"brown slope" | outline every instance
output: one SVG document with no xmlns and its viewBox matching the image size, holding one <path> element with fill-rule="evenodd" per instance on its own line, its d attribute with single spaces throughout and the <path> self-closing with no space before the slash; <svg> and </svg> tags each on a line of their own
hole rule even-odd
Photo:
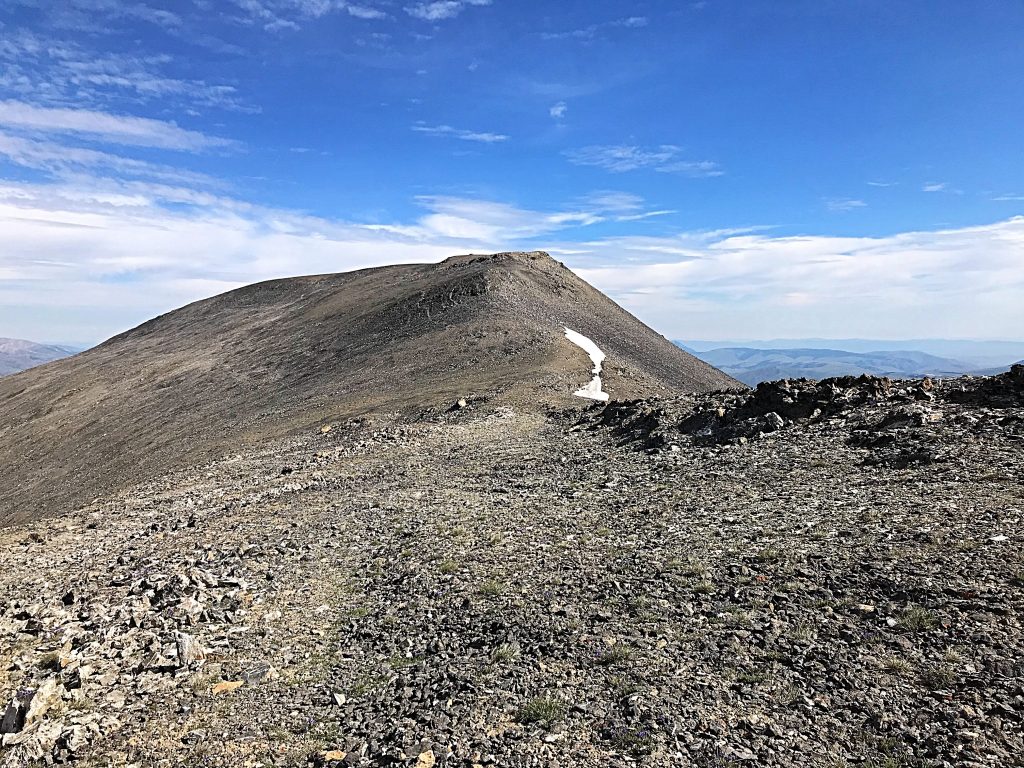
<svg viewBox="0 0 1024 768">
<path fill-rule="evenodd" d="M 0 523 L 61 512 L 111 490 L 269 438 L 282 436 L 327 420 L 381 410 L 409 412 L 471 396 L 524 407 L 582 405 L 570 392 L 589 381 L 590 362 L 585 353 L 562 336 L 565 325 L 593 339 L 606 352 L 604 387 L 616 400 L 684 390 L 701 391 L 737 386 L 734 380 L 676 347 L 544 253 L 509 253 L 486 256 L 459 256 L 437 264 L 391 266 L 347 273 L 274 280 L 232 291 L 155 318 L 80 355 L 0 380 L 0 463 L 17 482 L 0 488 Z"/>
</svg>

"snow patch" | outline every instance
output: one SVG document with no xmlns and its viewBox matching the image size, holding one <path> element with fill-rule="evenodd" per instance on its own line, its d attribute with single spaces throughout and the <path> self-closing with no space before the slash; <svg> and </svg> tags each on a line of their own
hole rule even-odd
<svg viewBox="0 0 1024 768">
<path fill-rule="evenodd" d="M 574 392 L 574 396 L 606 402 L 610 399 L 608 393 L 603 391 L 601 378 L 602 364 L 605 358 L 603 351 L 590 339 L 577 332 L 565 327 L 565 336 L 568 340 L 588 353 L 593 365 L 593 378 L 587 385 Z"/>
</svg>

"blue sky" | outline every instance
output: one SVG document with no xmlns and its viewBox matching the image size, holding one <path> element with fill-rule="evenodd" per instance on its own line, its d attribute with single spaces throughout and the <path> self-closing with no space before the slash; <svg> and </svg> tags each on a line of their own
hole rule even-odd
<svg viewBox="0 0 1024 768">
<path fill-rule="evenodd" d="M 1024 5 L 1014 0 L 876 2 L 872 0 L 573 2 L 330 0 L 181 0 L 171 3 L 9 0 L 0 5 L 0 335 L 90 344 L 174 306 L 255 280 L 403 261 L 434 261 L 457 252 L 545 248 L 665 334 L 676 338 L 869 337 L 1021 338 L 1024 312 L 1024 158 L 1019 131 L 1024 122 Z"/>
</svg>

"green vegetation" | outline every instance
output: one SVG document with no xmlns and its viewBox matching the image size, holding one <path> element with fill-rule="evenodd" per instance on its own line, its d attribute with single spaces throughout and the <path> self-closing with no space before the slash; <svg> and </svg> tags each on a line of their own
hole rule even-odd
<svg viewBox="0 0 1024 768">
<path fill-rule="evenodd" d="M 921 681 L 925 686 L 931 690 L 938 690 L 947 688 L 953 685 L 956 681 L 956 675 L 954 671 L 948 667 L 943 665 L 932 665 L 922 670 L 920 674 Z"/>
<path fill-rule="evenodd" d="M 405 656 L 400 654 L 396 654 L 389 659 L 389 665 L 394 669 L 398 669 L 417 665 L 424 661 L 424 657 L 420 656 Z"/>
<path fill-rule="evenodd" d="M 548 726 L 564 718 L 566 708 L 563 703 L 555 699 L 547 697 L 539 697 L 530 700 L 516 713 L 516 718 L 520 723 L 527 724 L 539 723 Z"/>
<path fill-rule="evenodd" d="M 768 679 L 768 675 L 766 673 L 749 670 L 740 671 L 736 676 L 737 682 L 747 685 L 756 685 L 764 682 Z"/>
<path fill-rule="evenodd" d="M 695 583 L 692 587 L 693 592 L 697 594 L 714 594 L 717 590 L 714 584 L 706 580 Z"/>
<path fill-rule="evenodd" d="M 755 559 L 758 563 L 767 564 L 780 562 L 784 559 L 784 555 L 780 549 L 772 547 L 767 547 L 762 549 L 755 555 Z"/>
<path fill-rule="evenodd" d="M 613 666 L 624 663 L 630 659 L 633 653 L 633 649 L 621 643 L 617 643 L 599 652 L 597 656 L 597 663 L 603 666 Z"/>
<path fill-rule="evenodd" d="M 645 729 L 624 726 L 608 732 L 607 737 L 618 751 L 638 757 L 648 754 L 652 751 L 655 745 L 651 732 Z"/>
<path fill-rule="evenodd" d="M 504 589 L 504 584 L 496 579 L 490 579 L 479 586 L 478 593 L 483 596 L 494 597 L 501 595 Z"/>
<path fill-rule="evenodd" d="M 918 632 L 930 630 L 938 626 L 939 622 L 938 617 L 930 610 L 921 606 L 910 606 L 904 612 L 900 620 L 900 625 L 906 629 L 911 631 Z"/>
<path fill-rule="evenodd" d="M 491 655 L 492 660 L 496 663 L 506 663 L 516 659 L 520 654 L 520 647 L 518 643 L 511 642 L 507 642 L 501 644 L 494 649 Z"/>
<path fill-rule="evenodd" d="M 913 671 L 913 665 L 905 658 L 892 655 L 883 659 L 882 665 L 885 670 L 891 674 L 899 675 L 903 676 L 908 675 Z"/>
</svg>

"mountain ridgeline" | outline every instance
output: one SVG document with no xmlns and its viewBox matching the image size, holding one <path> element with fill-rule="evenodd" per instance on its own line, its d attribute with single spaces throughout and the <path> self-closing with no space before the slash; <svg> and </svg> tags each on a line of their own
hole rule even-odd
<svg viewBox="0 0 1024 768">
<path fill-rule="evenodd" d="M 700 358 L 728 373 L 749 386 L 755 386 L 761 382 L 790 378 L 826 379 L 830 377 L 865 374 L 895 378 L 915 378 L 927 376 L 954 377 L 969 373 L 992 373 L 1004 371 L 1008 366 L 991 371 L 980 371 L 970 364 L 913 350 L 882 351 L 862 353 L 829 349 L 766 349 L 735 347 L 723 347 L 696 353 Z"/>
<path fill-rule="evenodd" d="M 78 350 L 69 346 L 37 343 L 20 339 L 0 338 L 0 376 L 5 376 L 75 354 Z"/>
<path fill-rule="evenodd" d="M 564 338 L 566 326 L 592 339 L 607 356 L 602 374 L 605 390 L 615 399 L 737 387 L 738 382 L 673 345 L 546 254 L 535 252 L 458 256 L 437 264 L 397 265 L 345 273 L 275 280 L 244 287 L 164 314 L 75 357 L 0 379 L 0 461 L 20 482 L 0 488 L 0 524 L 66 511 L 103 493 L 270 439 L 285 436 L 329 422 L 375 412 L 419 414 L 444 409 L 462 398 L 534 409 L 584 404 L 571 394 L 589 381 L 591 363 L 584 351 Z"/>
</svg>

